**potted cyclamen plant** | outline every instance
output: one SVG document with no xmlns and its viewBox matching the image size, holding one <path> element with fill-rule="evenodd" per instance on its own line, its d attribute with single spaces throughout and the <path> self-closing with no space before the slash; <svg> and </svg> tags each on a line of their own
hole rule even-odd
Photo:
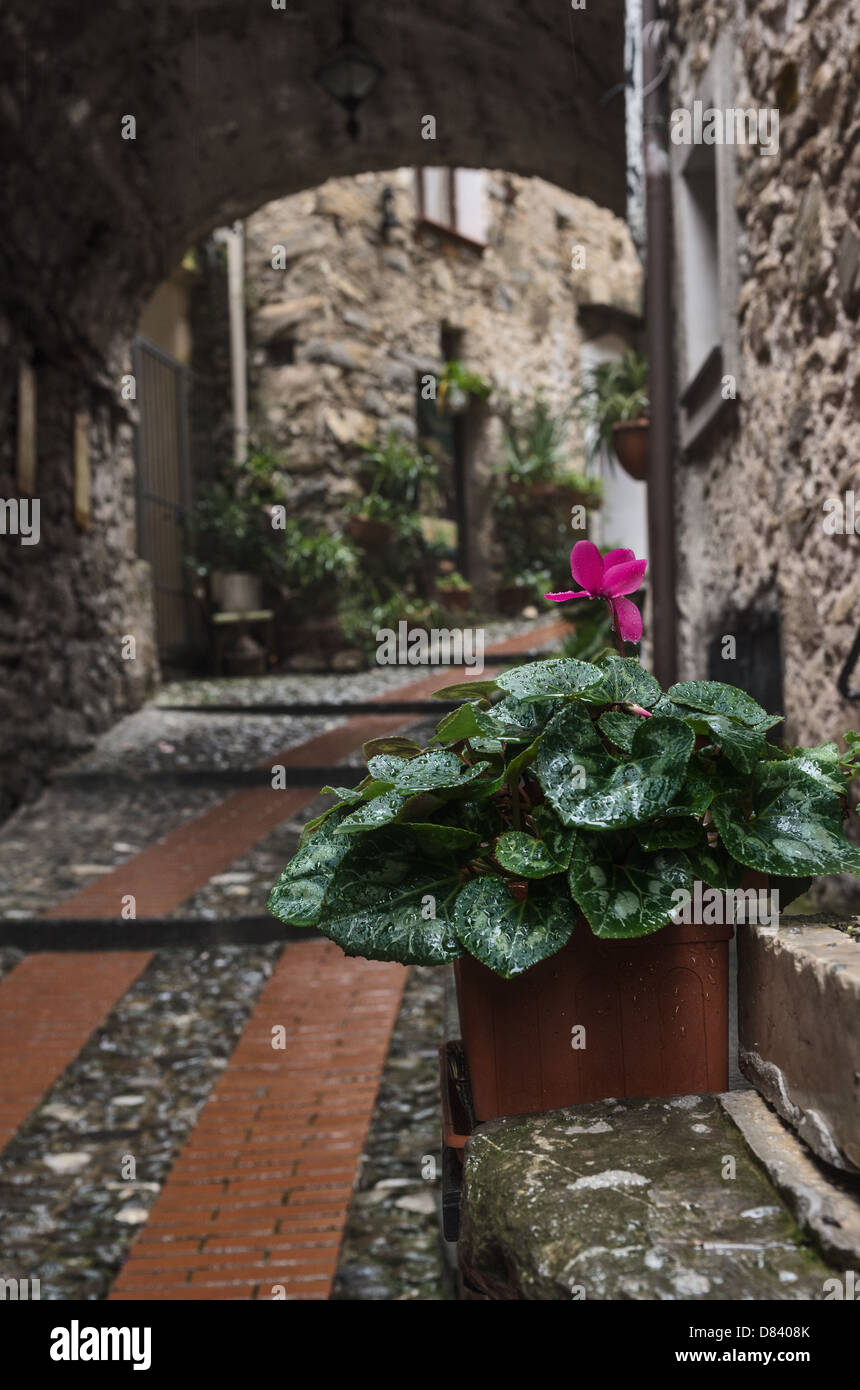
<svg viewBox="0 0 860 1390">
<path fill-rule="evenodd" d="M 465 702 L 442 719 L 427 749 L 406 738 L 377 739 L 365 747 L 369 775 L 354 789 L 334 789 L 337 803 L 305 828 L 298 851 L 272 892 L 269 908 L 288 923 L 315 926 L 350 955 L 425 965 L 455 962 L 462 1035 L 477 1119 L 549 1109 L 608 1096 L 677 1094 L 719 1090 L 727 1086 L 728 945 L 732 917 L 715 909 L 686 924 L 676 919 L 700 879 L 703 901 L 718 903 L 753 874 L 780 893 L 783 906 L 806 887 L 811 875 L 860 870 L 860 852 L 843 834 L 846 785 L 860 761 L 860 735 L 848 736 L 848 755 L 831 742 L 811 749 L 778 748 L 765 735 L 779 721 L 742 690 L 714 681 L 681 682 L 663 693 L 653 675 L 625 655 L 623 643 L 641 636 L 641 617 L 631 600 L 647 565 L 625 549 L 602 556 L 592 542 L 580 541 L 570 557 L 578 589 L 547 596 L 555 602 L 598 596 L 609 602 L 619 650 L 590 663 L 571 658 L 546 659 L 437 692 Z"/>
</svg>

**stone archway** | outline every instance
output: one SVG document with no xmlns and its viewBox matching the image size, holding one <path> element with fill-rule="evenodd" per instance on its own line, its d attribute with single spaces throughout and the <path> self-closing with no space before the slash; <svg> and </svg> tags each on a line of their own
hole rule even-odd
<svg viewBox="0 0 860 1390">
<path fill-rule="evenodd" d="M 119 390 L 129 338 L 141 306 L 192 241 L 269 200 L 342 174 L 420 164 L 492 167 L 536 175 L 623 214 L 625 193 L 623 73 L 624 5 L 615 0 L 576 11 L 563 0 L 440 0 L 432 7 L 396 0 L 358 0 L 352 7 L 357 36 L 383 65 L 386 74 L 361 113 L 362 132 L 355 142 L 344 133 L 345 115 L 311 76 L 340 40 L 339 0 L 245 0 L 91 0 L 84 9 L 70 0 L 56 0 L 49 13 L 25 0 L 8 0 L 0 22 L 7 83 L 0 104 L 0 141 L 16 155 L 2 187 L 0 413 L 10 424 L 0 441 L 0 497 L 17 496 L 18 374 L 21 360 L 33 363 L 37 390 L 35 495 L 41 504 L 41 542 L 22 549 L 14 536 L 0 535 L 0 655 L 10 670 L 2 698 L 0 767 L 10 768 L 5 805 L 41 780 L 46 760 L 60 759 L 146 692 L 146 670 L 120 658 L 122 636 L 146 631 L 134 542 L 134 477 L 131 418 Z M 436 117 L 436 140 L 422 140 L 422 116 Z M 135 140 L 122 139 L 123 117 L 135 117 Z"/>
</svg>

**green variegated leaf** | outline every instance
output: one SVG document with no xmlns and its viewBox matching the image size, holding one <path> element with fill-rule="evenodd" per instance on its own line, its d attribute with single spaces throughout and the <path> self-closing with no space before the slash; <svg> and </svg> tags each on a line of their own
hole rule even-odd
<svg viewBox="0 0 860 1390">
<path fill-rule="evenodd" d="M 694 818 L 685 816 L 667 819 L 661 819 L 643 826 L 636 826 L 634 833 L 644 849 L 654 851 L 664 849 L 690 849 L 705 842 L 705 833 L 701 824 Z"/>
<path fill-rule="evenodd" d="M 598 721 L 599 727 L 615 746 L 627 753 L 632 752 L 632 741 L 635 733 L 642 721 L 641 716 L 632 715 L 619 711 L 607 711 L 602 714 Z"/>
<path fill-rule="evenodd" d="M 362 752 L 366 762 L 376 755 L 391 755 L 404 758 L 411 758 L 422 751 L 420 745 L 412 739 L 396 736 L 385 736 L 370 740 L 363 745 Z"/>
<path fill-rule="evenodd" d="M 537 756 L 540 747 L 541 735 L 526 748 L 519 751 L 508 763 L 505 773 L 505 779 L 509 785 L 515 785 L 525 768 L 531 766 Z"/>
<path fill-rule="evenodd" d="M 597 937 L 630 938 L 649 934 L 668 924 L 681 901 L 679 893 L 691 891 L 692 873 L 683 851 L 669 850 L 651 853 L 641 849 L 633 849 L 622 863 L 615 862 L 612 845 L 602 836 L 577 836 L 569 876 L 572 895 Z"/>
<path fill-rule="evenodd" d="M 473 956 L 503 978 L 513 978 L 534 964 L 554 954 L 566 944 L 574 925 L 574 913 L 567 893 L 560 894 L 557 889 L 536 883 L 530 884 L 527 895 L 521 902 L 512 895 L 505 880 L 497 876 L 491 875 L 472 880 L 464 887 L 457 898 L 455 913 L 456 928 L 460 941 Z"/>
<path fill-rule="evenodd" d="M 335 787 L 330 785 L 321 787 L 321 793 L 338 797 L 338 805 L 358 804 L 367 799 L 364 795 L 362 790 L 358 788 Z M 379 791 L 386 790 L 386 784 L 382 784 Z M 336 809 L 332 806 L 331 810 Z"/>
<path fill-rule="evenodd" d="M 814 781 L 830 791 L 840 796 L 845 796 L 847 789 L 848 775 L 840 770 L 839 766 L 826 759 L 814 758 L 811 753 L 818 750 L 809 750 L 802 753 L 792 759 L 793 765 L 799 768 Z"/>
<path fill-rule="evenodd" d="M 849 872 L 860 874 L 860 849 L 848 842 L 843 833 L 840 802 L 834 793 L 814 781 L 807 772 L 790 761 L 760 762 L 749 781 L 749 792 L 724 792 L 713 802 L 713 816 L 722 841 L 731 855 L 742 864 L 769 874 L 800 878 L 810 875 Z M 752 814 L 746 819 L 745 810 L 749 799 Z"/>
<path fill-rule="evenodd" d="M 399 772 L 408 764 L 409 760 L 392 754 L 378 754 L 371 757 L 368 761 L 368 769 L 373 778 L 385 784 L 389 787 L 393 785 Z"/>
<path fill-rule="evenodd" d="M 340 945 L 347 955 L 412 964 L 433 965 L 455 960 L 463 952 L 453 926 L 453 905 L 462 886 L 460 872 L 461 856 L 433 857 L 427 854 L 418 863 L 410 829 L 396 828 L 371 834 L 357 842 L 346 840 L 351 847 L 334 876 L 317 929 Z"/>
<path fill-rule="evenodd" d="M 536 700 L 520 699 L 512 695 L 507 695 L 493 707 L 492 714 L 509 725 L 517 726 L 532 738 L 546 726 L 550 719 L 566 703 L 566 697 L 549 698 Z"/>
<path fill-rule="evenodd" d="M 594 668 L 600 672 L 600 682 L 585 692 L 582 697 L 588 704 L 635 703 L 649 710 L 661 697 L 661 689 L 655 677 L 643 669 L 635 659 L 621 657 L 614 653 L 609 653 L 597 662 Z"/>
<path fill-rule="evenodd" d="M 771 727 L 773 722 L 778 722 L 780 717 L 771 717 L 751 696 L 725 683 L 713 681 L 676 682 L 667 692 L 670 699 L 676 703 L 714 714 L 728 715 L 752 727 Z"/>
<path fill-rule="evenodd" d="M 435 857 L 447 852 L 456 852 L 468 850 L 477 844 L 480 838 L 476 831 L 458 826 L 408 820 L 397 823 L 404 833 L 412 837 L 418 847 Z"/>
<path fill-rule="evenodd" d="M 702 763 L 698 756 L 694 754 L 688 762 L 684 780 L 678 793 L 672 802 L 662 813 L 663 817 L 679 816 L 683 817 L 690 816 L 701 818 L 710 805 L 724 781 L 723 773 L 712 770 Z"/>
<path fill-rule="evenodd" d="M 597 667 L 571 658 L 553 658 L 534 662 L 507 671 L 498 677 L 498 685 L 505 691 L 521 700 L 541 700 L 554 697 L 578 695 L 590 686 L 594 686 L 601 678 L 601 672 Z"/>
<path fill-rule="evenodd" d="M 735 861 L 720 844 L 712 846 L 707 843 L 688 850 L 687 855 L 694 876 L 710 887 L 722 890 L 741 887 L 746 868 Z"/>
<path fill-rule="evenodd" d="M 433 698 L 446 701 L 461 700 L 474 700 L 480 698 L 485 698 L 497 692 L 498 688 L 497 682 L 493 679 L 479 680 L 475 679 L 455 683 L 433 692 Z"/>
<path fill-rule="evenodd" d="M 489 767 L 489 763 L 481 762 L 470 768 L 454 753 L 440 750 L 424 753 L 408 762 L 396 777 L 395 786 L 398 792 L 405 793 L 460 788 L 480 779 Z"/>
<path fill-rule="evenodd" d="M 298 850 L 279 878 L 269 897 L 267 909 L 282 921 L 299 926 L 315 926 L 322 911 L 326 891 L 332 881 L 335 871 L 349 849 L 350 839 L 336 835 L 337 817 L 329 816 Z"/>
<path fill-rule="evenodd" d="M 676 717 L 683 718 L 696 733 L 709 733 L 714 745 L 720 748 L 723 754 L 740 773 L 749 774 L 761 759 L 772 755 L 763 730 L 753 728 L 728 715 L 715 714 L 675 705 Z"/>
<path fill-rule="evenodd" d="M 606 752 L 583 705 L 574 704 L 560 712 L 549 724 L 543 735 L 534 771 L 548 799 L 565 825 L 596 829 L 631 826 L 652 819 L 668 807 L 680 789 L 694 742 L 693 732 L 680 720 L 656 716 L 644 721 L 634 736 L 631 761 L 619 763 Z"/>
<path fill-rule="evenodd" d="M 537 837 L 521 831 L 508 831 L 499 838 L 495 853 L 496 860 L 510 872 L 526 878 L 541 878 L 566 871 L 570 862 L 575 832 L 561 824 L 550 808 L 542 806 L 535 809 L 534 818 L 538 833 Z"/>
<path fill-rule="evenodd" d="M 437 726 L 436 731 L 430 743 L 451 743 L 471 739 L 480 733 L 476 717 L 476 707 L 471 704 L 464 704 L 444 717 Z"/>
<path fill-rule="evenodd" d="M 406 804 L 407 798 L 394 790 L 389 790 L 367 802 L 343 819 L 337 827 L 337 835 L 346 838 L 351 835 L 379 827 L 394 820 Z"/>
<path fill-rule="evenodd" d="M 497 759 L 502 757 L 504 749 L 503 743 L 499 739 L 486 738 L 481 736 L 469 739 L 470 747 L 474 752 L 485 755 L 490 755 Z"/>
</svg>

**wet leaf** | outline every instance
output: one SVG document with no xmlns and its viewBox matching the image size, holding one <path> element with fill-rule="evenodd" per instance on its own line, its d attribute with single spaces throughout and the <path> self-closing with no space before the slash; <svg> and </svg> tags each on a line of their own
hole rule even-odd
<svg viewBox="0 0 860 1390">
<path fill-rule="evenodd" d="M 541 700 L 554 697 L 579 695 L 584 690 L 600 681 L 601 673 L 597 667 L 571 658 L 555 658 L 533 662 L 510 670 L 499 676 L 498 685 L 505 691 L 521 700 Z"/>
<path fill-rule="evenodd" d="M 599 672 L 600 680 L 598 684 L 584 693 L 583 697 L 588 704 L 635 703 L 649 710 L 661 698 L 661 689 L 655 677 L 641 667 L 638 661 L 632 658 L 623 658 L 614 653 L 608 653 L 593 666 Z"/>
<path fill-rule="evenodd" d="M 596 829 L 631 826 L 652 819 L 666 809 L 680 790 L 694 742 L 693 732 L 680 720 L 657 716 L 643 721 L 633 738 L 631 760 L 620 764 L 607 753 L 585 709 L 574 703 L 554 717 L 543 735 L 534 771 L 548 799 L 565 825 Z"/>
<path fill-rule="evenodd" d="M 676 682 L 667 693 L 672 702 L 710 713 L 730 716 L 753 728 L 770 727 L 781 720 L 781 716 L 770 716 L 751 696 L 725 683 L 713 681 Z"/>
<path fill-rule="evenodd" d="M 298 850 L 279 878 L 268 899 L 268 910 L 282 921 L 299 926 L 315 926 L 322 911 L 325 894 L 339 865 L 349 849 L 349 839 L 336 834 L 338 817 L 329 816 Z"/>
<path fill-rule="evenodd" d="M 750 817 L 746 818 L 746 793 L 739 791 L 722 793 L 713 803 L 712 812 L 722 841 L 729 853 L 740 863 L 763 872 L 795 878 L 811 875 L 850 872 L 860 875 L 860 849 L 847 841 L 843 832 L 840 802 L 833 792 L 817 783 L 793 760 L 760 763 L 749 781 Z"/>
<path fill-rule="evenodd" d="M 519 902 L 511 893 L 505 880 L 498 876 L 490 875 L 473 880 L 464 887 L 457 898 L 455 912 L 456 929 L 461 942 L 472 955 L 503 978 L 513 978 L 537 962 L 554 954 L 566 944 L 574 925 L 575 915 L 568 894 L 538 883 L 530 884 L 527 896 Z"/>
<path fill-rule="evenodd" d="M 616 862 L 612 845 L 599 836 L 584 835 L 576 837 L 569 876 L 572 894 L 597 937 L 630 938 L 649 934 L 668 924 L 681 899 L 672 895 L 682 890 L 690 893 L 693 878 L 689 863 L 681 850 L 666 850 L 652 853 L 640 848 L 632 850 L 623 863 Z"/>
<path fill-rule="evenodd" d="M 356 843 L 338 867 L 327 898 L 325 911 L 317 924 L 320 931 L 339 944 L 347 955 L 412 964 L 433 965 L 455 960 L 463 951 L 454 929 L 453 908 L 462 884 L 460 876 L 461 857 L 454 855 L 435 857 L 428 854 L 423 863 L 416 863 L 415 846 L 410 834 L 415 827 L 397 827 L 370 835 Z"/>
</svg>

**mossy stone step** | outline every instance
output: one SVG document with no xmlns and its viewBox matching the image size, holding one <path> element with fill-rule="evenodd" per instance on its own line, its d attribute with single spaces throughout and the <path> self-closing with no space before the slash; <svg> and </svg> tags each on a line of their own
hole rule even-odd
<svg viewBox="0 0 860 1390">
<path fill-rule="evenodd" d="M 595 1102 L 538 1116 L 491 1121 L 478 1127 L 467 1146 L 459 1250 L 466 1295 L 495 1300 L 823 1300 L 825 1282 L 834 1275 L 795 1222 L 775 1188 L 749 1154 L 743 1137 L 714 1097 L 683 1096 L 665 1099 Z"/>
</svg>

